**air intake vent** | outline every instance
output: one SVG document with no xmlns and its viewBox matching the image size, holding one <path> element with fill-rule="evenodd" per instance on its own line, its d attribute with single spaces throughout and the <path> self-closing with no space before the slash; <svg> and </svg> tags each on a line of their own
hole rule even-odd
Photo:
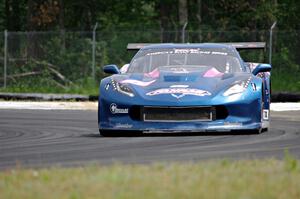
<svg viewBox="0 0 300 199">
<path fill-rule="evenodd" d="M 214 117 L 215 112 L 213 107 L 143 107 L 142 112 L 143 120 L 146 121 L 157 121 L 168 122 L 197 121 L 212 121 Z"/>
</svg>

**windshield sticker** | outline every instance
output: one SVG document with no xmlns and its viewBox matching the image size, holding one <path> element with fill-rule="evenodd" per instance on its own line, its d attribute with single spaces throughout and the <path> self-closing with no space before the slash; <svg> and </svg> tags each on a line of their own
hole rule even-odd
<svg viewBox="0 0 300 199">
<path fill-rule="evenodd" d="M 224 52 L 214 52 L 214 51 L 210 53 L 213 55 L 228 55 L 228 53 Z"/>
<path fill-rule="evenodd" d="M 150 85 L 156 81 L 157 80 L 154 80 L 147 82 L 137 80 L 131 79 L 126 79 L 128 80 L 124 80 L 119 83 L 127 83 L 139 86 L 145 87 Z"/>
<path fill-rule="evenodd" d="M 197 49 L 191 48 L 193 49 L 176 49 L 167 51 L 163 51 L 151 52 L 146 54 L 147 56 L 151 55 L 155 55 L 172 54 L 197 54 L 214 55 L 223 55 L 225 56 L 229 54 L 226 52 L 216 51 L 212 51 Z"/>
<path fill-rule="evenodd" d="M 157 55 L 168 54 L 172 54 L 175 52 L 171 51 L 159 51 L 157 52 L 153 52 L 145 54 L 148 55 Z"/>
<path fill-rule="evenodd" d="M 147 93 L 146 95 L 151 96 L 159 95 L 164 94 L 170 94 L 174 97 L 176 98 L 180 98 L 187 95 L 201 96 L 207 96 L 211 95 L 211 93 L 207 91 L 198 89 L 186 88 L 164 88 L 162 89 L 158 89 Z"/>
</svg>

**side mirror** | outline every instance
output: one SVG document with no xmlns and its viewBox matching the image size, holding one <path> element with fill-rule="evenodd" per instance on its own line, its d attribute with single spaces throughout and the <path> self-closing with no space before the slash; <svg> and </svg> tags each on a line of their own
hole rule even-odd
<svg viewBox="0 0 300 199">
<path fill-rule="evenodd" d="M 260 64 L 255 67 L 257 68 L 254 68 L 253 72 L 252 70 L 253 75 L 256 75 L 261 72 L 270 72 L 271 70 L 271 65 L 269 64 Z"/>
<path fill-rule="evenodd" d="M 103 71 L 108 74 L 120 74 L 120 72 L 117 66 L 115 65 L 107 65 L 103 67 Z"/>
</svg>

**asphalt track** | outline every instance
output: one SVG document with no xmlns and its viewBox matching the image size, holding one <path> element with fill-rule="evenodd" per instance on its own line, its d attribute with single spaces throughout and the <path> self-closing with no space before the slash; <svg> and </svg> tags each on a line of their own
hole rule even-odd
<svg viewBox="0 0 300 199">
<path fill-rule="evenodd" d="M 26 167 L 78 166 L 78 165 L 98 163 L 103 164 L 108 164 L 117 162 L 128 163 L 149 163 L 159 161 L 191 161 L 207 159 L 223 158 L 230 159 L 263 158 L 267 157 L 282 158 L 286 150 L 297 158 L 300 158 L 300 111 L 276 112 L 271 113 L 272 118 L 270 131 L 257 135 L 238 134 L 236 135 L 215 133 L 209 135 L 201 133 L 197 134 L 180 134 L 148 135 L 137 137 L 115 137 L 109 138 L 100 136 L 97 127 L 97 115 L 96 111 L 52 110 L 0 110 L 0 170 L 21 166 Z"/>
</svg>

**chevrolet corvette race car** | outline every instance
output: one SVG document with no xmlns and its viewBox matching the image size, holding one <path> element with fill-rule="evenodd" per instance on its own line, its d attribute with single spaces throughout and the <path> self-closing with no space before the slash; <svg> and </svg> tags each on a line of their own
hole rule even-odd
<svg viewBox="0 0 300 199">
<path fill-rule="evenodd" d="M 248 131 L 259 133 L 269 127 L 270 89 L 270 77 L 271 65 L 265 64 L 245 63 L 239 54 L 238 49 L 257 49 L 266 47 L 264 42 L 247 42 L 243 43 L 226 43 L 220 44 L 214 43 L 192 44 L 128 44 L 128 49 L 140 49 L 130 63 L 120 69 L 115 65 L 107 65 L 103 67 L 104 72 L 112 75 L 101 80 L 99 91 L 98 122 L 100 135 L 109 136 L 116 133 L 120 134 L 128 132 L 211 132 Z"/>
</svg>

